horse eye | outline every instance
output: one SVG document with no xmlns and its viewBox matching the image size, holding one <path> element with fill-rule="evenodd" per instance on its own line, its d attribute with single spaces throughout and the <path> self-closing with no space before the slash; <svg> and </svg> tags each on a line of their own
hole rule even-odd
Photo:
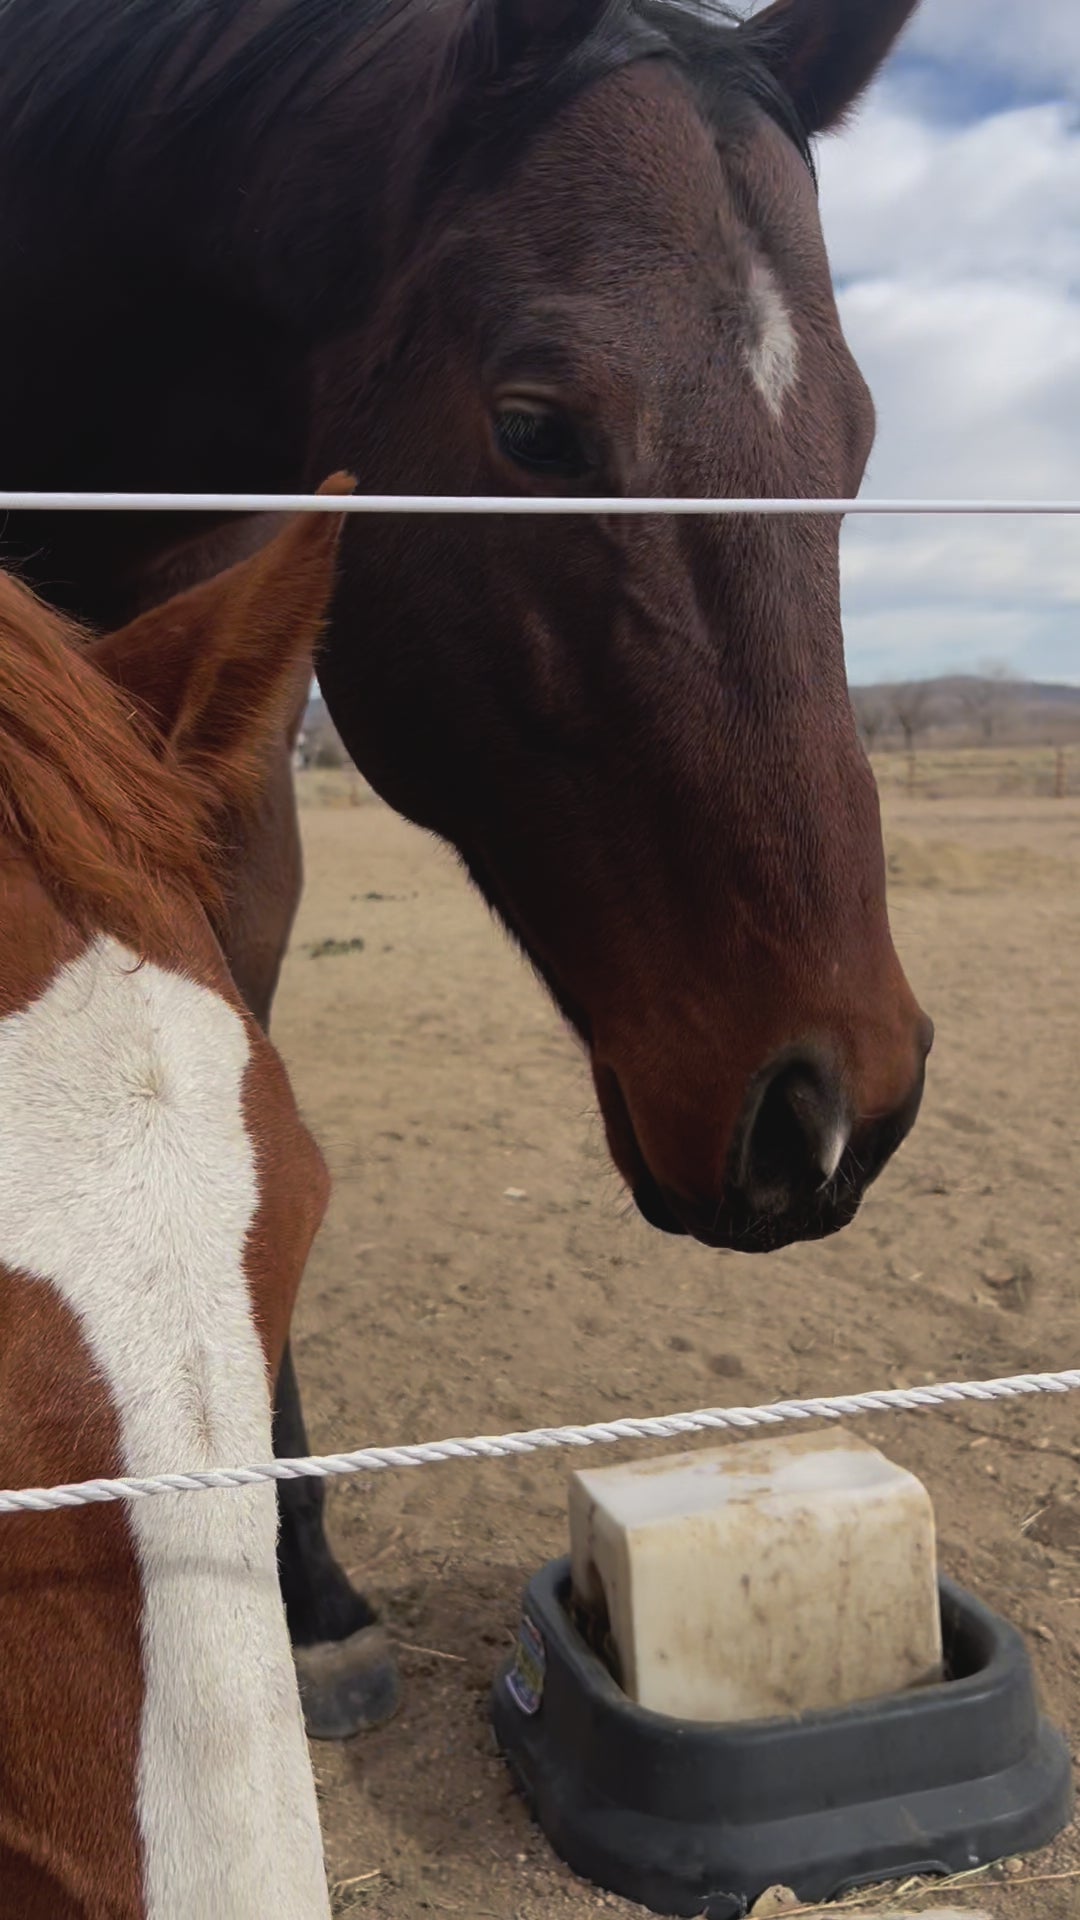
<svg viewBox="0 0 1080 1920">
<path fill-rule="evenodd" d="M 524 470 L 578 479 L 590 470 L 590 462 L 575 427 L 568 417 L 557 410 L 534 402 L 510 401 L 498 409 L 495 422 L 496 438 L 503 454 Z"/>
</svg>

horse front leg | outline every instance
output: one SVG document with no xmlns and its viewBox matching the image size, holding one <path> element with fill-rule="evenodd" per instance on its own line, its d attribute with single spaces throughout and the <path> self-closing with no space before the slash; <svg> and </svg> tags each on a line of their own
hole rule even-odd
<svg viewBox="0 0 1080 1920">
<path fill-rule="evenodd" d="M 278 1484 L 279 1534 L 278 1567 L 307 1730 L 315 1738 L 345 1738 L 384 1722 L 395 1711 L 400 1694 L 390 1642 L 366 1599 L 354 1590 L 325 1537 L 325 1484 L 311 1479 Z M 233 977 L 251 1012 L 265 1031 L 302 884 L 302 860 L 291 765 L 292 726 L 284 749 L 271 770 L 260 811 L 236 851 L 235 878 L 223 943 Z M 305 1456 L 310 1450 L 291 1350 L 287 1345 L 276 1388 L 273 1416 L 273 1448 L 278 1458 Z"/>
<path fill-rule="evenodd" d="M 340 1739 L 381 1724 L 395 1712 L 399 1698 L 398 1676 L 389 1641 L 368 1601 L 355 1591 L 331 1550 L 325 1532 L 325 1483 L 317 1478 L 278 1483 L 279 1525 L 278 1568 L 307 1730 L 313 1738 Z M 310 1452 L 291 1349 L 286 1346 L 277 1384 L 273 1416 L 273 1449 L 276 1458 L 300 1457 Z"/>
</svg>

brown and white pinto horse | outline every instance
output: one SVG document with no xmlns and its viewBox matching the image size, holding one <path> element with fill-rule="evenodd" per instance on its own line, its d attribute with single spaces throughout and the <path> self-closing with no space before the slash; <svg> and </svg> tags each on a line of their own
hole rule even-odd
<svg viewBox="0 0 1080 1920">
<path fill-rule="evenodd" d="M 331 590 L 340 519 L 327 514 L 291 525 L 259 555 L 91 646 L 20 584 L 0 575 L 0 1485 L 225 1465 L 269 1456 L 272 1394 L 298 1281 L 328 1193 L 324 1162 L 298 1115 L 280 1059 L 241 1002 L 207 918 L 220 907 L 215 851 L 259 798 L 268 760 L 307 677 Z M 0 1914 L 18 1920 L 320 1920 L 329 1913 L 315 1796 L 277 1571 L 275 1490 L 271 1487 L 0 1518 Z"/>
</svg>

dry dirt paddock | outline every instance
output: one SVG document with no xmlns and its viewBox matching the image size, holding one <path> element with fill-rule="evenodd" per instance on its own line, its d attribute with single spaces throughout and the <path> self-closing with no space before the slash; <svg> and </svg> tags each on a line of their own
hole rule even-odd
<svg viewBox="0 0 1080 1920">
<path fill-rule="evenodd" d="M 558 1019 L 449 856 L 343 775 L 300 777 L 309 884 L 281 988 L 275 1033 L 335 1176 L 333 1206 L 310 1265 L 298 1317 L 296 1350 L 317 1450 L 952 1378 L 975 1378 L 1080 1364 L 1080 1184 L 1077 1180 L 1080 950 L 1080 799 L 903 796 L 884 787 L 896 934 L 911 977 L 939 1030 L 923 1118 L 852 1228 L 835 1240 L 762 1259 L 718 1255 L 655 1235 L 632 1215 L 607 1164 L 585 1069 Z M 331 1526 L 346 1565 L 369 1583 L 400 1645 L 406 1704 L 391 1727 L 349 1744 L 314 1748 L 336 1912 L 392 1920 L 447 1914 L 478 1920 L 583 1920 L 600 1908 L 629 1916 L 640 1911 L 571 1879 L 527 1821 L 495 1751 L 485 1709 L 492 1672 L 511 1644 L 523 1581 L 564 1546 L 567 1455 L 425 1469 L 337 1483 L 330 1495 Z M 1050 1707 L 1080 1755 L 1080 1395 L 1053 1400 L 861 1422 L 861 1431 L 923 1477 L 936 1500 L 943 1565 L 1027 1630 Z M 1060 1920 L 1080 1914 L 1080 1843 L 1074 1833 L 1044 1857 L 950 1897 L 999 1920 Z"/>
</svg>

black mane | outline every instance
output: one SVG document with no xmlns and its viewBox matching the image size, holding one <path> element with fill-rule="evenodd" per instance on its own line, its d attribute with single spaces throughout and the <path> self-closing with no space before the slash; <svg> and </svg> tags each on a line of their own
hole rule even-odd
<svg viewBox="0 0 1080 1920">
<path fill-rule="evenodd" d="M 587 32 L 568 31 L 545 64 L 507 64 L 497 39 L 497 0 L 253 0 L 0 0 L 0 161 L 77 180 L 96 177 L 118 153 L 181 170 L 194 198 L 217 177 L 230 152 L 240 152 L 276 124 L 308 121 L 367 70 L 384 90 L 399 71 L 404 98 L 417 95 L 415 32 L 421 20 L 445 22 L 445 52 L 422 89 L 435 128 L 462 150 L 470 140 L 515 150 L 564 102 L 600 76 L 644 57 L 671 58 L 692 78 L 707 116 L 719 125 L 742 105 L 754 105 L 778 124 L 813 170 L 809 138 L 797 112 L 730 8 L 719 0 L 610 0 Z M 468 108 L 469 126 L 454 128 L 455 107 Z"/>
</svg>

